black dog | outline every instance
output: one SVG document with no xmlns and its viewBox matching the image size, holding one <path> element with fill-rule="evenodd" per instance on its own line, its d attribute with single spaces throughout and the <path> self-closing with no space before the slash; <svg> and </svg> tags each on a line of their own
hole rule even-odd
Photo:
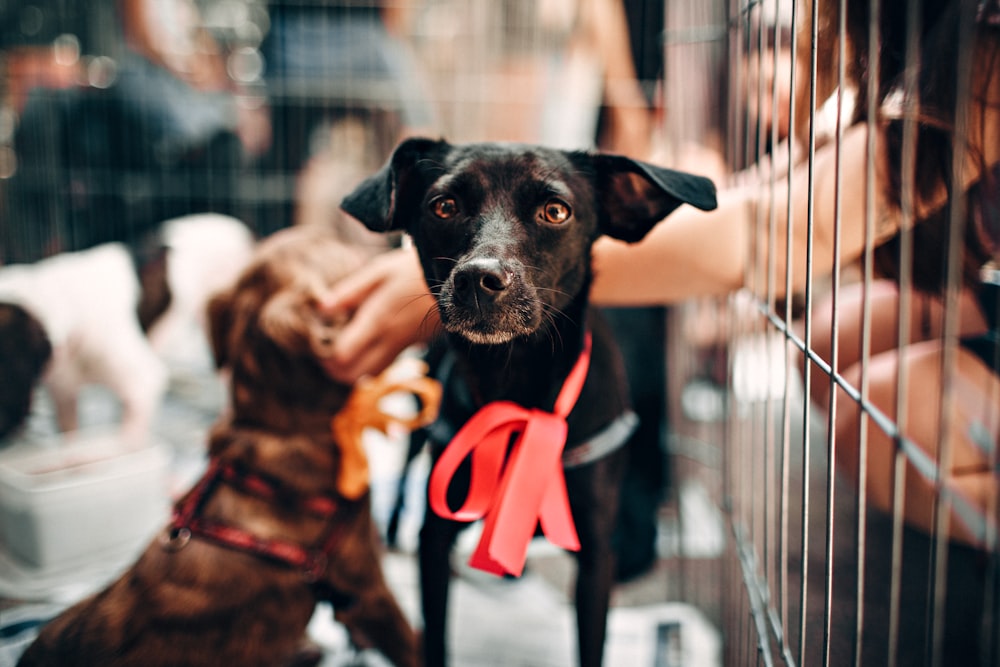
<svg viewBox="0 0 1000 667">
<path fill-rule="evenodd" d="M 502 144 L 451 145 L 443 141 L 413 138 L 399 145 L 388 163 L 343 200 L 342 208 L 375 231 L 404 230 L 411 235 L 420 257 L 427 282 L 436 298 L 450 356 L 441 365 L 445 389 L 440 418 L 429 434 L 436 461 L 456 431 L 482 407 L 496 401 L 511 401 L 527 408 L 551 411 L 567 377 L 578 361 L 589 337 L 593 343 L 586 381 L 568 419 L 568 436 L 563 458 L 570 509 L 580 543 L 576 595 L 580 665 L 601 665 L 614 563 L 611 541 L 627 450 L 623 446 L 634 426 L 620 353 L 606 325 L 588 305 L 592 244 L 602 233 L 631 243 L 640 240 L 661 219 L 686 202 L 706 211 L 716 207 L 714 184 L 707 179 L 611 155 Z M 457 534 L 467 524 L 427 511 L 419 543 L 426 666 L 446 664 L 445 622 L 450 571 L 449 556 Z M 469 462 L 464 463 L 448 490 L 449 507 L 460 504 L 469 488 Z"/>
</svg>

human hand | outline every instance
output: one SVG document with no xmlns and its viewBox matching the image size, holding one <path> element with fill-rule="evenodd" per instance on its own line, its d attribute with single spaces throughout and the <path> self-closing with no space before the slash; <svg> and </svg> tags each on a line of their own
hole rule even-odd
<svg viewBox="0 0 1000 667">
<path fill-rule="evenodd" d="M 339 281 L 321 303 L 320 308 L 329 314 L 346 316 L 348 321 L 335 340 L 330 355 L 321 360 L 328 374 L 340 382 L 353 383 L 363 376 L 378 374 L 390 365 L 405 348 L 429 340 L 438 330 L 439 322 L 436 304 L 427 287 L 416 251 L 411 248 L 388 251 L 377 255 L 359 270 Z"/>
</svg>

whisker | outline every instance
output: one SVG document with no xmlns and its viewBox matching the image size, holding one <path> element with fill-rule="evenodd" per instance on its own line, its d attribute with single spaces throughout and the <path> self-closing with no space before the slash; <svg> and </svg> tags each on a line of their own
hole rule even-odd
<svg viewBox="0 0 1000 667">
<path fill-rule="evenodd" d="M 561 310 L 553 306 L 545 304 L 542 310 L 542 316 L 546 323 L 545 329 L 550 341 L 552 353 L 555 354 L 557 349 L 557 341 L 560 348 L 564 346 L 564 342 L 560 330 L 556 325 L 557 319 L 560 317 L 569 320 L 570 318 Z"/>
<path fill-rule="evenodd" d="M 556 288 L 536 287 L 536 291 L 543 292 L 547 292 L 558 295 L 558 296 L 571 297 L 570 293 Z"/>
<path fill-rule="evenodd" d="M 400 310 L 413 304 L 423 299 L 431 299 L 432 305 L 426 311 L 421 320 L 421 328 L 426 327 L 431 318 L 432 313 L 437 310 L 437 300 L 432 294 L 422 293 L 418 293 L 410 295 L 405 299 L 405 303 L 401 305 Z M 441 325 L 436 321 L 434 328 L 439 331 Z"/>
<path fill-rule="evenodd" d="M 420 300 L 425 298 L 429 298 L 434 299 L 433 295 L 428 294 L 424 293 L 419 293 L 421 294 L 416 294 L 406 297 L 405 303 L 402 305 L 405 307 L 410 305 Z"/>
<path fill-rule="evenodd" d="M 424 316 L 421 321 L 421 326 L 422 331 L 427 326 L 429 321 L 432 321 L 431 315 L 434 310 L 433 308 L 427 310 Z M 434 323 L 433 328 L 435 334 L 439 334 L 442 330 L 439 318 L 438 320 L 433 320 Z"/>
<path fill-rule="evenodd" d="M 557 316 L 565 319 L 573 323 L 573 321 L 567 314 L 565 311 L 551 304 L 543 304 L 542 310 L 543 316 L 549 317 L 549 322 L 555 325 Z"/>
</svg>

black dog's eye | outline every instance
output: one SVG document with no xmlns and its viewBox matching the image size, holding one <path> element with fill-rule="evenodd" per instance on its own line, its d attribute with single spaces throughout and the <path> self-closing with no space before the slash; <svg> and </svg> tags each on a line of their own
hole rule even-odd
<svg viewBox="0 0 1000 667">
<path fill-rule="evenodd" d="M 571 211 L 568 205 L 560 199 L 549 199 L 541 209 L 541 214 L 545 221 L 551 224 L 560 225 L 566 222 L 571 217 Z"/>
<path fill-rule="evenodd" d="M 456 200 L 450 197 L 440 196 L 431 201 L 430 208 L 433 214 L 440 219 L 449 219 L 455 216 L 459 210 Z"/>
</svg>

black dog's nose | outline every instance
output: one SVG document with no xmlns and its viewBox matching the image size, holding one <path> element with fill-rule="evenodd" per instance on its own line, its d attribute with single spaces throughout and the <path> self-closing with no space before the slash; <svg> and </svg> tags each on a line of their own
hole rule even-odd
<svg viewBox="0 0 1000 667">
<path fill-rule="evenodd" d="M 503 268 L 498 260 L 473 260 L 456 269 L 453 278 L 455 297 L 470 303 L 477 301 L 496 299 L 511 285 L 513 274 Z"/>
</svg>

